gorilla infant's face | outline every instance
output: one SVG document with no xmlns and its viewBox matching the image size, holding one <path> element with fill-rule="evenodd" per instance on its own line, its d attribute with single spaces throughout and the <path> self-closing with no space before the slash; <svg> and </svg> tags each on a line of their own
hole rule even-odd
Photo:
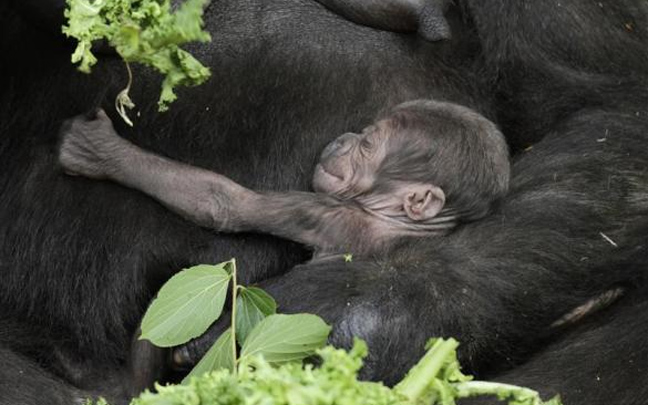
<svg viewBox="0 0 648 405">
<path fill-rule="evenodd" d="M 313 187 L 316 192 L 326 193 L 345 199 L 353 198 L 370 190 L 376 181 L 376 173 L 387 154 L 387 148 L 391 129 L 388 120 L 382 120 L 363 129 L 361 133 L 347 133 L 340 136 L 325 147 L 321 155 L 320 160 L 315 169 L 313 180 Z"/>
</svg>

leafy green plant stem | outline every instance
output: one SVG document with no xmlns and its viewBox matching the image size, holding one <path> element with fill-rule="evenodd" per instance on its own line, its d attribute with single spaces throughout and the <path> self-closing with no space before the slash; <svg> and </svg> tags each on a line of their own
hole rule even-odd
<svg viewBox="0 0 648 405">
<path fill-rule="evenodd" d="M 489 395 L 498 397 L 500 400 L 523 399 L 529 399 L 529 403 L 533 405 L 540 405 L 544 403 L 540 399 L 539 393 L 531 389 L 508 384 L 482 381 L 470 381 L 452 384 L 456 391 L 456 398 L 462 398 Z M 550 401 L 545 404 L 553 404 Z"/>
<path fill-rule="evenodd" d="M 135 105 L 130 97 L 129 92 L 133 81 L 133 77 L 131 68 L 129 62 L 124 61 L 128 75 L 128 81 L 126 87 L 121 91 L 117 94 L 115 101 L 115 108 L 118 113 L 124 121 L 127 124 L 132 127 L 133 123 L 128 116 L 126 112 L 126 108 L 131 109 L 135 107 Z"/>
<path fill-rule="evenodd" d="M 231 286 L 232 284 L 232 298 L 231 296 L 232 304 L 231 316 L 232 352 L 232 357 L 236 365 L 238 361 L 237 354 L 236 326 L 237 289 L 238 290 L 237 278 L 237 274 L 236 259 L 232 258 L 230 262 L 230 266 L 232 279 Z M 235 375 L 237 372 L 237 367 L 234 367 L 233 372 Z"/>
<path fill-rule="evenodd" d="M 231 281 L 232 306 L 230 327 L 219 337 L 206 354 L 183 380 L 181 385 L 156 386 L 157 393 L 144 392 L 131 405 L 194 405 L 198 404 L 253 405 L 272 403 L 279 405 L 302 404 L 425 405 L 456 405 L 456 399 L 489 395 L 510 405 L 562 405 L 559 396 L 544 402 L 537 391 L 508 384 L 473 381 L 473 376 L 462 374 L 456 351 L 459 344 L 455 339 L 432 338 L 425 346 L 426 352 L 421 359 L 392 390 L 380 383 L 359 382 L 357 375 L 368 352 L 367 344 L 357 338 L 349 352 L 329 346 L 319 350 L 326 342 L 331 329 L 320 317 L 310 314 L 276 314 L 277 303 L 270 295 L 258 287 L 237 285 L 237 268 L 235 259 L 215 265 L 199 265 L 179 271 L 161 289 L 142 320 L 142 337 L 161 347 L 179 346 L 204 333 L 221 315 Z M 323 359 L 320 367 L 303 366 L 301 360 L 317 354 Z"/>
<path fill-rule="evenodd" d="M 158 111 L 166 111 L 170 103 L 176 99 L 175 89 L 180 86 L 196 86 L 205 82 L 210 76 L 210 70 L 180 47 L 190 42 L 207 42 L 211 40 L 209 33 L 204 30 L 203 13 L 210 0 L 185 0 L 175 7 L 170 0 L 66 0 L 67 7 L 64 13 L 67 21 L 62 30 L 65 35 L 79 41 L 71 59 L 73 63 L 79 63 L 79 70 L 88 74 L 98 60 L 92 52 L 93 41 L 106 40 L 126 62 L 143 64 L 156 70 L 164 76 L 158 104 Z M 126 108 L 133 108 L 134 104 L 128 96 L 129 86 L 119 94 L 115 104 L 122 118 L 130 125 L 133 123 L 125 116 Z"/>
<path fill-rule="evenodd" d="M 406 376 L 394 389 L 404 395 L 413 402 L 421 398 L 428 389 L 431 383 L 436 377 L 444 366 L 448 359 L 460 344 L 454 339 L 443 340 L 444 339 L 437 339 L 421 360 L 410 370 Z"/>
<path fill-rule="evenodd" d="M 394 390 L 405 397 L 413 404 L 454 405 L 456 399 L 480 396 L 495 396 L 498 400 L 506 402 L 510 405 L 561 405 L 561 399 L 557 396 L 545 402 L 541 398 L 538 392 L 527 388 L 507 384 L 479 381 L 472 381 L 472 376 L 462 374 L 457 360 L 456 351 L 459 344 L 455 339 L 433 339 L 428 344 L 428 350 L 421 360 L 412 368 L 401 382 L 395 386 Z"/>
</svg>

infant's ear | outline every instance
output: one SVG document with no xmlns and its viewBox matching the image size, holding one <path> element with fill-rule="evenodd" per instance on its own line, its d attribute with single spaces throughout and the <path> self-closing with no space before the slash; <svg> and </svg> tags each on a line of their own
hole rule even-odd
<svg viewBox="0 0 648 405">
<path fill-rule="evenodd" d="M 423 221 L 435 217 L 443 209 L 445 202 L 445 194 L 442 189 L 436 186 L 428 184 L 417 184 L 409 186 L 403 202 L 403 208 L 409 218 L 415 221 Z"/>
</svg>

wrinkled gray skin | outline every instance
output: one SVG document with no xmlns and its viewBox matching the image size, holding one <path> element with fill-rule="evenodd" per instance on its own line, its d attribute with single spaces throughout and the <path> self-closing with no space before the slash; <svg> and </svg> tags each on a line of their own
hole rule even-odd
<svg viewBox="0 0 648 405">
<path fill-rule="evenodd" d="M 437 41 L 451 38 L 451 29 L 444 15 L 451 0 L 316 0 L 338 14 L 356 23 L 388 31 L 401 32 L 416 32 L 423 38 L 429 41 Z"/>
<path fill-rule="evenodd" d="M 450 204 L 445 209 L 446 197 L 440 184 L 446 184 L 454 178 L 444 173 L 457 168 L 449 166 L 456 155 L 465 157 L 465 172 L 480 172 L 479 185 L 466 180 L 466 188 L 495 190 L 482 205 L 488 207 L 506 193 L 509 175 L 508 149 L 503 136 L 493 123 L 470 109 L 455 104 L 428 100 L 417 100 L 396 106 L 393 112 L 357 134 L 347 133 L 338 137 L 323 150 L 314 172 L 313 187 L 317 193 L 293 191 L 285 192 L 256 192 L 242 186 L 222 175 L 175 161 L 147 152 L 119 136 L 110 119 L 102 109 L 92 119 L 82 114 L 65 123 L 62 129 L 58 160 L 65 172 L 95 179 L 108 179 L 148 194 L 173 211 L 201 226 L 225 232 L 262 232 L 292 240 L 313 247 L 316 257 L 351 252 L 356 256 L 382 256 L 399 240 L 407 236 L 443 235 L 463 220 L 460 210 Z M 413 165 L 419 166 L 417 150 L 426 146 L 431 150 L 422 155 L 427 157 L 432 174 L 406 171 Z M 426 121 L 415 121 L 399 131 L 398 115 L 423 113 Z M 428 182 L 435 173 L 439 173 L 439 185 Z M 386 166 L 395 168 L 396 172 L 389 175 L 383 172 Z M 450 132 L 461 128 L 461 132 L 442 134 L 438 131 Z M 443 126 L 446 120 L 457 126 Z"/>
</svg>

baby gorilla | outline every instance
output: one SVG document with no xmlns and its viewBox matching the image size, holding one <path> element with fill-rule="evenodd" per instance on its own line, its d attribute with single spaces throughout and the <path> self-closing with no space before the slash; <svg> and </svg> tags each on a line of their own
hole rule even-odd
<svg viewBox="0 0 648 405">
<path fill-rule="evenodd" d="M 250 190 L 219 174 L 173 161 L 145 151 L 117 135 L 110 120 L 102 110 L 95 118 L 75 117 L 63 127 L 59 161 L 67 173 L 98 179 L 109 179 L 146 193 L 177 213 L 202 226 L 228 232 L 252 231 L 271 234 L 305 244 L 315 249 L 315 257 L 348 252 L 361 256 L 381 254 L 404 238 L 444 234 L 461 222 L 472 221 L 487 215 L 493 204 L 507 192 L 510 168 L 506 142 L 493 123 L 470 109 L 452 103 L 418 100 L 398 105 L 385 116 L 359 133 L 348 133 L 340 136 L 325 148 L 315 169 L 313 187 L 316 192 L 258 192 Z"/>
</svg>

